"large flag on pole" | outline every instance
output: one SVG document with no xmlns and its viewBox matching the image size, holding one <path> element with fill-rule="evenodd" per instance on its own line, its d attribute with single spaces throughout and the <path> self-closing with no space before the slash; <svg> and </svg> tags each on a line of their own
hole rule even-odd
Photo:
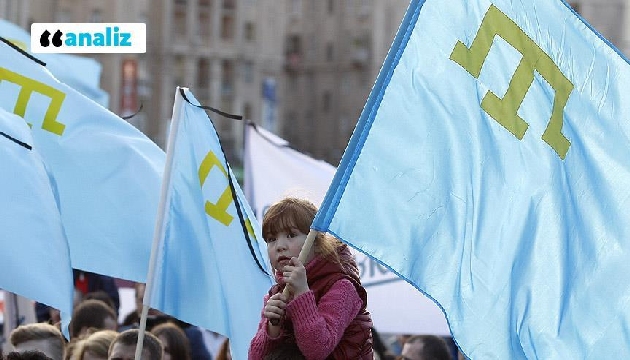
<svg viewBox="0 0 630 360">
<path fill-rule="evenodd" d="M 108 93 L 100 88 L 101 63 L 91 58 L 67 54 L 59 54 L 45 53 L 37 55 L 38 59 L 42 60 L 55 78 L 105 107 L 108 107 L 109 97 Z M 16 25 L 3 19 L 0 19 L 0 37 L 4 38 L 25 52 L 30 53 L 30 35 L 27 31 Z"/>
<path fill-rule="evenodd" d="M 55 79 L 47 69 L 31 57 L 4 41 L 0 41 L 0 107 L 23 117 L 31 127 L 36 148 L 53 174 L 58 186 L 61 213 L 68 240 L 73 267 L 115 277 L 144 282 L 146 278 L 162 173 L 164 166 L 164 152 L 147 137 L 127 122 Z"/>
<path fill-rule="evenodd" d="M 438 302 L 445 312 L 453 336 L 467 356 L 473 359 L 590 359 L 629 358 L 630 236 L 630 93 L 625 89 L 630 82 L 629 62 L 573 12 L 565 2 L 557 0 L 512 1 L 508 0 L 414 0 L 410 5 L 312 228 L 328 231 L 382 262 Z"/>
<path fill-rule="evenodd" d="M 60 310 L 63 323 L 63 330 L 67 329 L 72 311 L 73 291 L 73 282 L 69 251 L 60 215 L 55 192 L 54 181 L 49 175 L 42 159 L 33 146 L 31 131 L 24 121 L 20 117 L 0 109 L 0 190 L 0 226 L 2 230 L 0 243 L 0 288 L 46 304 Z M 5 317 L 3 321 L 12 323 L 14 319 Z M 13 297 L 5 298 L 5 302 L 10 301 Z"/>
<path fill-rule="evenodd" d="M 156 243 L 147 282 L 147 292 L 150 296 L 149 300 L 145 297 L 144 303 L 185 321 L 222 334 L 229 338 L 234 359 L 246 359 L 250 341 L 255 334 L 260 317 L 263 296 L 272 285 L 264 242 L 257 222 L 227 162 L 213 124 L 204 110 L 194 105 L 199 103 L 189 91 L 177 88 L 168 146 L 167 163 L 164 173 L 163 192 L 156 229 Z"/>
</svg>

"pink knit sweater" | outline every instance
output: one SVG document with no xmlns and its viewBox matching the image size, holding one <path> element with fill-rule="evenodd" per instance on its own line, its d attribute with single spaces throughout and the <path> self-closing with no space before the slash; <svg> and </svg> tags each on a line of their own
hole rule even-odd
<svg viewBox="0 0 630 360">
<path fill-rule="evenodd" d="M 290 301 L 287 305 L 286 316 L 293 322 L 295 339 L 300 350 L 307 360 L 324 360 L 331 354 L 341 339 L 344 332 L 350 323 L 357 315 L 362 306 L 362 302 L 353 284 L 348 279 L 341 279 L 332 285 L 328 292 L 322 296 L 317 305 L 312 291 L 303 294 Z M 271 338 L 267 332 L 268 319 L 262 316 L 257 332 L 251 343 L 248 356 L 249 360 L 260 360 L 282 342 L 287 335 L 283 330 L 277 338 Z M 268 301 L 269 295 L 265 295 L 264 304 Z"/>
</svg>

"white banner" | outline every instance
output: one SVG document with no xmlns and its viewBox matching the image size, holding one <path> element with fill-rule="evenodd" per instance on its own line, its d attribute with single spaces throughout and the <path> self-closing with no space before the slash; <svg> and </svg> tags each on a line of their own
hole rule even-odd
<svg viewBox="0 0 630 360">
<path fill-rule="evenodd" d="M 246 198 L 260 221 L 265 210 L 273 203 L 287 196 L 292 196 L 309 199 L 318 207 L 321 203 L 336 171 L 335 167 L 323 161 L 314 159 L 291 148 L 285 140 L 262 128 L 251 125 L 246 127 L 245 138 L 244 175 L 244 190 Z M 368 293 L 368 310 L 371 312 L 375 328 L 382 333 L 451 335 L 443 313 L 434 302 L 374 260 L 354 250 L 361 275 L 361 280 Z"/>
</svg>

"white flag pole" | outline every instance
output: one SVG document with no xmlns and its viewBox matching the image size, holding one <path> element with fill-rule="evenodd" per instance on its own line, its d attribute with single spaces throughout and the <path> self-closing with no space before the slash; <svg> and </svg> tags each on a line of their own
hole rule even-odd
<svg viewBox="0 0 630 360">
<path fill-rule="evenodd" d="M 170 184 L 173 160 L 174 145 L 178 130 L 183 97 L 179 94 L 180 87 L 176 88 L 170 131 L 167 143 L 167 149 L 165 167 L 162 180 L 161 191 L 155 227 L 146 286 L 143 300 L 143 304 L 139 328 L 138 340 L 135 355 L 135 360 L 140 360 L 143 348 L 143 342 L 146 330 L 146 322 L 150 306 L 156 265 L 159 248 L 162 238 L 168 191 Z"/>
</svg>

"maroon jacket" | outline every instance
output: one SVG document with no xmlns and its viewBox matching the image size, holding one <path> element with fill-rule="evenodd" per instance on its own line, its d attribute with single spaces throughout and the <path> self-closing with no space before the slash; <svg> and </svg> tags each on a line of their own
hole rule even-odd
<svg viewBox="0 0 630 360">
<path fill-rule="evenodd" d="M 296 343 L 306 359 L 373 359 L 372 338 L 371 330 L 372 322 L 366 307 L 367 303 L 367 295 L 365 289 L 361 286 L 357 267 L 347 246 L 342 244 L 338 250 L 342 265 L 332 262 L 318 256 L 306 265 L 307 279 L 310 291 L 288 302 L 286 316 L 283 323 L 281 336 L 271 339 L 267 333 L 267 319 L 262 317 L 258 331 L 250 346 L 249 359 L 261 359 L 279 346 Z M 284 285 L 275 284 L 265 298 L 265 304 L 270 296 L 284 289 Z"/>
</svg>

